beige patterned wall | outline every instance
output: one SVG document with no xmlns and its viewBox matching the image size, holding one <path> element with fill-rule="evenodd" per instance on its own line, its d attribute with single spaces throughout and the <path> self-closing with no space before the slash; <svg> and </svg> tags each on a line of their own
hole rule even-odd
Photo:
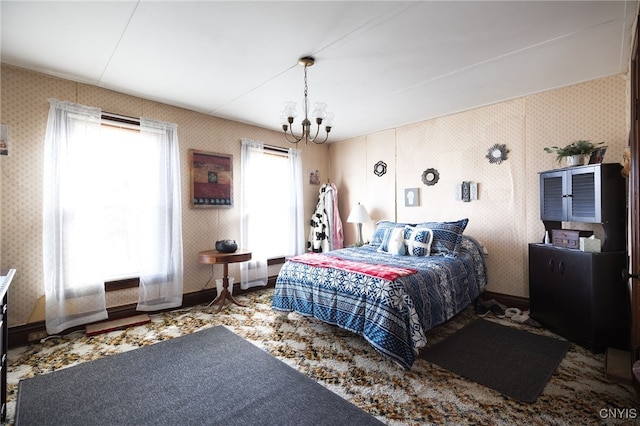
<svg viewBox="0 0 640 426">
<path fill-rule="evenodd" d="M 211 275 L 211 267 L 197 263 L 197 252 L 213 248 L 215 240 L 226 238 L 239 239 L 240 207 L 240 139 L 247 138 L 262 141 L 270 145 L 289 146 L 278 132 L 230 121 L 95 87 L 3 65 L 1 69 L 1 99 L 0 121 L 10 128 L 10 156 L 0 158 L 1 185 L 0 200 L 0 268 L 16 268 L 17 272 L 9 293 L 9 326 L 21 325 L 28 321 L 39 298 L 44 294 L 42 278 L 42 179 L 44 134 L 49 106 L 48 97 L 99 107 L 104 111 L 136 117 L 143 116 L 177 124 L 181 159 L 181 183 L 182 187 L 185 293 L 199 291 Z M 233 155 L 235 206 L 230 209 L 191 209 L 189 203 L 187 152 L 191 148 Z M 317 168 L 324 183 L 329 176 L 327 145 L 310 145 L 300 147 L 303 152 L 303 172 Z M 137 302 L 136 290 L 127 290 L 107 293 L 108 307 Z M 319 185 L 311 185 L 304 179 L 305 217 L 310 217 L 318 198 Z M 239 280 L 239 268 L 232 264 L 229 272 Z M 214 272 L 218 278 L 223 267 L 215 266 Z M 273 203 L 278 203 L 275 187 Z"/>
<path fill-rule="evenodd" d="M 618 162 L 627 143 L 628 128 L 627 81 L 625 76 L 615 76 L 376 133 L 327 146 L 303 146 L 303 172 L 318 168 L 323 183 L 330 178 L 339 188 L 339 206 L 343 217 L 346 243 L 355 242 L 356 226 L 345 221 L 353 206 L 361 201 L 367 208 L 374 222 L 364 225 L 364 236 L 370 235 L 375 221 L 383 219 L 410 221 L 470 218 L 468 233 L 480 239 L 489 249 L 489 291 L 528 297 L 527 243 L 541 239 L 543 228 L 538 218 L 537 172 L 558 167 L 552 155 L 542 152 L 545 146 L 567 143 L 576 139 L 603 140 L 609 147 L 604 162 Z M 211 274 L 211 268 L 197 263 L 197 252 L 209 248 L 219 238 L 239 238 L 240 138 L 248 138 L 286 147 L 279 133 L 190 111 L 95 87 L 3 65 L 1 69 L 1 88 L 0 121 L 10 127 L 10 156 L 0 158 L 0 268 L 16 268 L 18 272 L 9 292 L 9 326 L 26 324 L 42 294 L 42 147 L 50 97 L 101 107 L 104 111 L 133 116 L 145 116 L 178 124 L 182 164 L 184 264 L 185 268 L 185 293 L 200 290 Z M 191 148 L 234 155 L 234 190 L 236 197 L 234 209 L 189 209 L 187 151 Z M 464 180 L 479 182 L 479 200 L 468 203 L 454 201 L 455 185 Z M 499 165 L 489 163 L 484 157 L 488 147 L 495 143 L 506 144 L 510 151 L 508 160 Z M 108 307 L 136 302 L 136 293 L 132 290 L 108 293 Z M 310 217 L 317 200 L 319 186 L 308 184 L 305 179 L 305 217 Z M 424 186 L 420 179 L 423 170 L 432 167 L 438 169 L 441 180 L 433 187 Z M 420 188 L 420 207 L 404 207 L 404 188 Z M 373 165 L 380 160 L 387 162 L 387 172 L 382 178 L 373 174 Z M 237 267 L 231 267 L 231 275 L 238 275 Z M 215 275 L 221 274 L 221 267 L 215 266 Z"/>
<path fill-rule="evenodd" d="M 488 249 L 489 291 L 528 298 L 528 243 L 542 240 L 544 230 L 539 215 L 538 172 L 560 167 L 555 161 L 555 156 L 544 152 L 544 146 L 563 145 L 578 139 L 604 141 L 608 147 L 604 162 L 619 162 L 628 139 L 627 77 L 619 75 L 521 98 L 452 115 L 425 121 L 331 145 L 329 149 L 331 172 L 341 194 L 340 209 L 348 209 L 359 201 L 366 205 L 373 221 L 363 227 L 363 235 L 371 235 L 376 221 L 384 219 L 412 222 L 431 220 L 454 220 L 466 217 L 470 219 L 466 232 L 480 240 Z M 455 186 L 462 181 L 478 182 L 479 200 L 467 203 L 455 200 Z M 508 159 L 501 164 L 490 164 L 485 156 L 489 147 L 496 143 L 505 144 L 509 150 Z M 419 207 L 404 207 L 404 188 L 419 188 L 420 203 Z M 422 171 L 432 167 L 439 171 L 440 179 L 435 186 L 426 186 L 421 181 Z M 387 173 L 380 178 L 373 174 L 373 165 L 381 160 L 388 164 Z M 346 243 L 355 242 L 355 224 L 345 224 Z M 578 227 L 575 223 L 564 227 Z"/>
</svg>

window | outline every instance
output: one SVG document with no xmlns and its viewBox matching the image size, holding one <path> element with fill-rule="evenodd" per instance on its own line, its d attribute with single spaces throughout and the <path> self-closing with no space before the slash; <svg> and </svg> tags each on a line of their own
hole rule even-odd
<svg viewBox="0 0 640 426">
<path fill-rule="evenodd" d="M 291 221 L 291 217 L 296 208 L 295 199 L 291 199 L 296 195 L 292 191 L 294 182 L 290 181 L 289 163 L 290 159 L 286 153 L 265 149 L 264 154 L 255 165 L 249 178 L 256 179 L 249 186 L 250 196 L 254 204 L 262 207 L 260 214 L 253 215 L 249 224 L 249 234 L 255 233 L 255 239 L 258 243 L 263 242 L 263 252 L 268 259 L 294 254 L 295 233 Z"/>
<path fill-rule="evenodd" d="M 145 194 L 144 187 L 147 176 L 153 176 L 153 166 L 157 167 L 157 161 L 145 157 L 144 142 L 140 140 L 140 130 L 124 129 L 103 124 L 100 138 L 94 146 L 96 158 L 101 158 L 102 165 L 109 165 L 92 179 L 93 183 L 103 193 L 100 198 L 102 215 L 104 221 L 103 246 L 103 255 L 110 260 L 104 266 L 104 280 L 110 281 L 140 276 L 139 264 L 136 254 L 136 209 L 142 207 L 148 200 L 142 200 L 138 194 Z M 152 188 L 151 182 L 145 184 Z"/>
<path fill-rule="evenodd" d="M 242 209 L 241 243 L 252 250 L 252 261 L 242 264 L 242 289 L 257 285 L 266 285 L 266 260 L 272 258 L 300 254 L 304 251 L 301 155 L 299 150 L 265 147 L 261 142 L 242 140 Z"/>
<path fill-rule="evenodd" d="M 176 126 L 146 119 L 140 119 L 140 126 L 125 126 L 102 120 L 100 109 L 51 100 L 51 106 L 45 143 L 45 165 L 43 227 L 43 257 L 47 311 L 47 329 L 51 335 L 69 327 L 106 318 L 103 282 L 132 277 L 140 277 L 138 309 L 148 311 L 180 306 L 182 302 L 182 250 L 179 171 L 179 155 Z"/>
</svg>

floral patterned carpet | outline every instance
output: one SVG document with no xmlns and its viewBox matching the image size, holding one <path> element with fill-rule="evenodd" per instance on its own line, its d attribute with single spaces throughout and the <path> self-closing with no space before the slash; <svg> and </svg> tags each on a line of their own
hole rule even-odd
<svg viewBox="0 0 640 426">
<path fill-rule="evenodd" d="M 80 332 L 9 350 L 8 363 L 8 425 L 13 423 L 19 379 L 24 379 L 176 337 L 208 327 L 223 325 L 300 371 L 389 425 L 505 425 L 524 424 L 541 425 L 640 424 L 640 400 L 632 387 L 610 381 L 606 379 L 604 355 L 595 355 L 574 343 L 535 403 L 529 404 L 518 402 L 420 359 L 407 371 L 377 352 L 361 337 L 333 326 L 294 314 L 285 315 L 271 309 L 272 289 L 264 289 L 236 297 L 250 307 L 244 308 L 229 304 L 218 314 L 213 307 L 200 306 L 151 315 L 152 323 L 90 337 Z M 469 308 L 449 322 L 427 333 L 430 346 L 475 319 L 473 308 Z M 488 315 L 488 319 L 536 333 L 554 336 L 549 332 Z"/>
</svg>

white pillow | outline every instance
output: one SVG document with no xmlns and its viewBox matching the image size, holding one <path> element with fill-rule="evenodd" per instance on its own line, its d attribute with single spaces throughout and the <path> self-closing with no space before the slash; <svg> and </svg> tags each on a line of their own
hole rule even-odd
<svg viewBox="0 0 640 426">
<path fill-rule="evenodd" d="M 404 235 L 407 253 L 408 255 L 415 256 L 430 256 L 433 239 L 433 230 L 425 227 L 419 227 L 405 226 L 404 231 Z"/>
</svg>

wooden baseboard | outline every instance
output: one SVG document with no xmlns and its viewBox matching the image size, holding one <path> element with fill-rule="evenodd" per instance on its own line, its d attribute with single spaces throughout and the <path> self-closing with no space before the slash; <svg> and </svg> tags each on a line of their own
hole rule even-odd
<svg viewBox="0 0 640 426">
<path fill-rule="evenodd" d="M 20 347 L 47 337 L 45 321 L 38 321 L 19 326 L 9 327 L 8 332 L 8 348 Z M 206 289 L 190 293 L 183 294 L 183 302 L 181 307 L 189 307 L 208 303 L 215 299 L 217 292 L 215 288 L 211 289 Z M 107 308 L 108 316 L 108 320 L 115 320 L 134 316 L 140 314 L 136 309 L 137 303 Z M 233 294 L 236 295 L 247 293 L 266 288 L 264 287 L 256 287 L 244 290 L 240 288 L 240 284 L 235 284 L 233 290 Z M 84 325 L 66 329 L 63 334 L 67 334 L 85 329 Z M 268 283 L 266 287 L 274 287 L 276 276 L 269 277 Z"/>
<path fill-rule="evenodd" d="M 527 298 L 497 293 L 485 291 L 480 297 L 485 301 L 493 299 L 502 304 L 508 307 L 517 308 L 523 311 L 529 310 L 529 299 Z"/>
<path fill-rule="evenodd" d="M 8 344 L 9 348 L 22 346 L 41 339 L 47 337 L 45 322 L 41 321 L 18 326 L 10 327 L 8 333 Z M 480 297 L 484 300 L 489 300 L 493 299 L 508 307 L 514 307 L 523 310 L 529 310 L 529 300 L 526 298 L 485 291 Z M 182 307 L 189 307 L 209 303 L 216 297 L 217 293 L 216 288 L 212 289 L 206 289 L 195 292 L 184 294 Z M 140 314 L 136 309 L 136 304 L 131 304 L 116 307 L 108 308 L 108 319 L 112 320 L 124 318 Z M 242 290 L 237 283 L 233 290 L 233 295 L 243 294 L 265 288 L 265 287 L 258 287 Z M 65 334 L 85 329 L 84 325 L 65 330 Z M 266 287 L 274 287 L 276 276 L 271 276 Z"/>
</svg>

